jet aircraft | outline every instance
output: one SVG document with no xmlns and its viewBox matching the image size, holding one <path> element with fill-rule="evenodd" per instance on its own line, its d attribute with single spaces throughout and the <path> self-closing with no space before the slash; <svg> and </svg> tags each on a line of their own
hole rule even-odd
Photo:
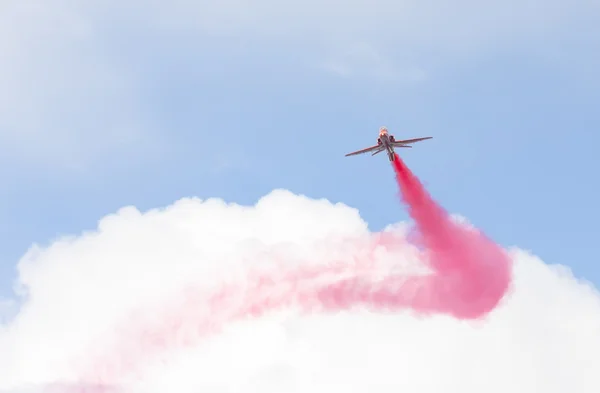
<svg viewBox="0 0 600 393">
<path fill-rule="evenodd" d="M 379 136 L 377 140 L 377 145 L 373 146 L 344 155 L 347 156 L 351 156 L 371 152 L 373 156 L 381 152 L 386 151 L 390 162 L 395 160 L 395 153 L 394 148 L 413 148 L 408 144 L 433 138 L 431 137 L 425 137 L 402 140 L 395 140 L 394 136 L 389 134 L 386 127 L 381 127 L 379 131 Z"/>
</svg>

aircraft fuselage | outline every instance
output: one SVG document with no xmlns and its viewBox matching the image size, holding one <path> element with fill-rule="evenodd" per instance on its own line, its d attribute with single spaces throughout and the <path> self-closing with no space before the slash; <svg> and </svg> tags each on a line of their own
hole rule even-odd
<svg viewBox="0 0 600 393">
<path fill-rule="evenodd" d="M 386 133 L 382 133 L 378 138 L 378 145 L 383 145 L 387 153 L 389 160 L 390 161 L 394 161 L 395 157 L 395 153 L 393 144 L 392 144 L 394 141 L 394 137 Z"/>
</svg>

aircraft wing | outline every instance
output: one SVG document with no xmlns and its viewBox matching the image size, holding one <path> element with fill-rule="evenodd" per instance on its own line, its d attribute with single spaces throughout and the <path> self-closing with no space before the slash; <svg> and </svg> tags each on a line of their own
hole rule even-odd
<svg viewBox="0 0 600 393">
<path fill-rule="evenodd" d="M 380 145 L 375 145 L 364 149 L 349 153 L 345 155 L 346 157 L 355 155 L 362 154 L 375 150 L 381 147 Z"/>
<path fill-rule="evenodd" d="M 402 140 L 395 140 L 393 143 L 394 146 L 405 145 L 403 144 L 413 143 L 425 140 L 432 139 L 432 137 L 421 137 L 423 138 L 418 138 Z"/>
</svg>

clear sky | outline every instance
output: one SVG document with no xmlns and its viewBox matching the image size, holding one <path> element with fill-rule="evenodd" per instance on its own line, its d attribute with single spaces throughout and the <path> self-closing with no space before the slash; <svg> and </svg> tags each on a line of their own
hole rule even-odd
<svg viewBox="0 0 600 393">
<path fill-rule="evenodd" d="M 359 209 L 374 231 L 408 217 L 398 202 L 392 169 L 384 156 L 343 157 L 345 153 L 374 144 L 379 126 L 385 125 L 399 138 L 434 136 L 401 154 L 439 202 L 453 213 L 462 214 L 501 244 L 529 249 L 547 262 L 571 266 L 575 273 L 600 285 L 596 222 L 600 221 L 598 167 L 600 80 L 600 5 L 586 1 L 496 1 L 483 3 L 467 1 L 356 1 L 343 6 L 334 1 L 279 2 L 259 0 L 250 4 L 216 1 L 187 2 L 89 1 L 78 6 L 59 1 L 7 1 L 0 13 L 0 181 L 0 297 L 11 298 L 18 260 L 33 243 L 47 244 L 57 237 L 94 229 L 100 218 L 130 204 L 142 210 L 164 206 L 186 196 L 217 197 L 247 205 L 276 188 L 343 203 Z"/>
</svg>

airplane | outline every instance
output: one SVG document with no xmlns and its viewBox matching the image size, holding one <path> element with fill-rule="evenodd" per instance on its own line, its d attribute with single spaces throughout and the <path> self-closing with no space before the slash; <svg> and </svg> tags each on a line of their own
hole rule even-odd
<svg viewBox="0 0 600 393">
<path fill-rule="evenodd" d="M 394 148 L 413 148 L 408 144 L 433 138 L 431 137 L 425 137 L 402 140 L 395 140 L 394 136 L 389 134 L 386 127 L 381 127 L 379 131 L 379 136 L 377 140 L 377 145 L 353 152 L 345 155 L 346 157 L 365 153 L 373 151 L 372 156 L 386 150 L 390 162 L 395 160 L 395 155 Z"/>
</svg>

